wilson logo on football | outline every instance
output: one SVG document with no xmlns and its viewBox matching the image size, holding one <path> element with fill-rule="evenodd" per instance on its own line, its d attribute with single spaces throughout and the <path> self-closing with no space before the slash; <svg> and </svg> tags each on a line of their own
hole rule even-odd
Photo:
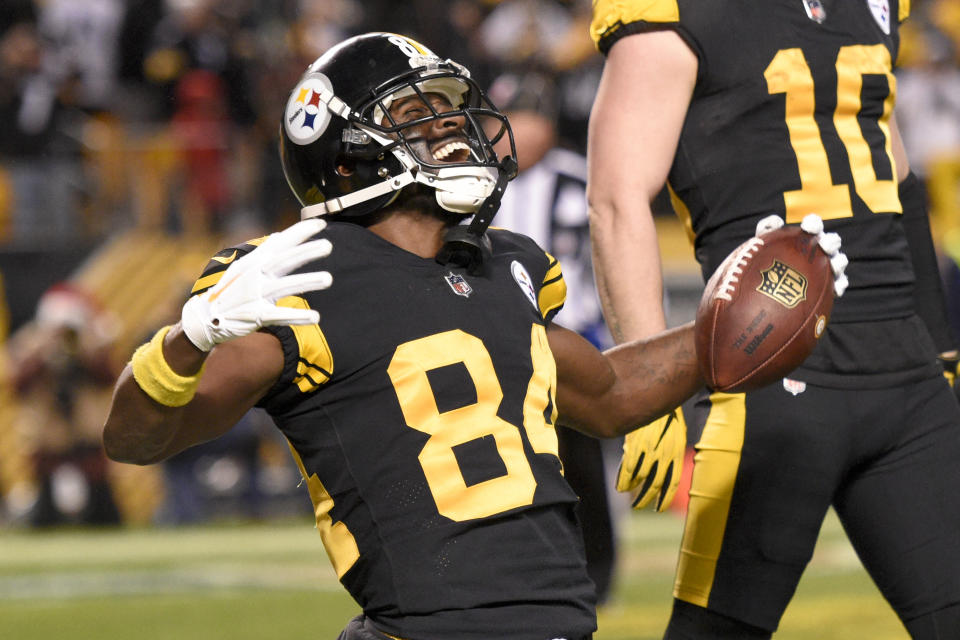
<svg viewBox="0 0 960 640">
<path fill-rule="evenodd" d="M 778 260 L 774 260 L 770 267 L 762 271 L 762 283 L 757 287 L 757 291 L 773 299 L 787 308 L 793 308 L 806 299 L 808 280 L 802 273 Z"/>
</svg>

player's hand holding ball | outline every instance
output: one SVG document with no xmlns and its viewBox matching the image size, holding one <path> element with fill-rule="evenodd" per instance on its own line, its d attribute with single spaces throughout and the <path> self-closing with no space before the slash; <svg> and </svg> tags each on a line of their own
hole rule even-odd
<svg viewBox="0 0 960 640">
<path fill-rule="evenodd" d="M 822 219 L 811 213 L 797 226 L 787 225 L 777 216 L 768 216 L 758 223 L 755 235 L 732 252 L 707 282 L 696 316 L 695 335 L 701 373 L 711 389 L 726 392 L 742 392 L 759 388 L 782 378 L 805 360 L 826 328 L 835 296 L 843 295 L 848 282 L 844 271 L 849 260 L 840 250 L 841 240 L 837 233 L 824 233 Z"/>
<path fill-rule="evenodd" d="M 276 305 L 276 301 L 284 296 L 329 288 L 333 278 L 327 271 L 309 272 L 287 275 L 303 265 L 329 255 L 333 245 L 326 239 L 310 239 L 325 228 L 326 224 L 321 218 L 313 218 L 297 223 L 282 231 L 270 235 L 259 247 L 231 264 L 214 287 L 202 294 L 192 297 L 183 307 L 181 321 L 183 330 L 191 342 L 202 351 L 208 351 L 221 342 L 251 333 L 263 326 L 316 324 L 319 320 L 319 314 L 316 310 L 296 309 Z"/>
</svg>

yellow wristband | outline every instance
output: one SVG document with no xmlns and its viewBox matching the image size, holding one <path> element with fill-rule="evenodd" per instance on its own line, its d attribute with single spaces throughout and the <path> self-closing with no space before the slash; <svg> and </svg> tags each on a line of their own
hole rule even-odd
<svg viewBox="0 0 960 640">
<path fill-rule="evenodd" d="M 177 407 L 184 406 L 192 400 L 198 387 L 203 368 L 196 374 L 191 376 L 182 376 L 172 370 L 163 355 L 162 347 L 164 339 L 171 327 L 167 326 L 160 329 L 149 342 L 139 347 L 134 353 L 131 360 L 131 366 L 134 379 L 144 392 L 157 402 L 168 407 Z"/>
</svg>

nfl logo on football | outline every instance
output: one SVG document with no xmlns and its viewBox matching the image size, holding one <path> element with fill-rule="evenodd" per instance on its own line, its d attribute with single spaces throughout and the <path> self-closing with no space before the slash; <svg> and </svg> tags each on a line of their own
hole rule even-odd
<svg viewBox="0 0 960 640">
<path fill-rule="evenodd" d="M 757 290 L 775 300 L 787 308 L 793 308 L 802 301 L 806 299 L 807 278 L 798 271 L 775 259 L 773 263 L 768 269 L 762 271 L 763 280 Z"/>
<path fill-rule="evenodd" d="M 458 296 L 469 297 L 473 291 L 471 286 L 467 282 L 463 276 L 450 272 L 445 278 L 445 279 L 451 288 Z"/>
</svg>

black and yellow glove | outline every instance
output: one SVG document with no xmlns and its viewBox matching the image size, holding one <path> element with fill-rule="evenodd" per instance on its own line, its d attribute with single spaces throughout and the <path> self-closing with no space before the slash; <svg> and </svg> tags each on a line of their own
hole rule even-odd
<svg viewBox="0 0 960 640">
<path fill-rule="evenodd" d="M 681 411 L 677 409 L 647 425 L 628 433 L 625 437 L 616 488 L 621 492 L 637 491 L 633 505 L 634 509 L 643 509 L 656 498 L 656 511 L 663 511 L 669 507 L 677 490 L 683 467 L 686 445 L 686 426 Z"/>
<path fill-rule="evenodd" d="M 941 353 L 938 358 L 943 368 L 945 377 L 959 399 L 960 397 L 960 386 L 958 386 L 957 374 L 958 372 L 958 362 L 960 362 L 960 352 L 956 351 Z"/>
</svg>

